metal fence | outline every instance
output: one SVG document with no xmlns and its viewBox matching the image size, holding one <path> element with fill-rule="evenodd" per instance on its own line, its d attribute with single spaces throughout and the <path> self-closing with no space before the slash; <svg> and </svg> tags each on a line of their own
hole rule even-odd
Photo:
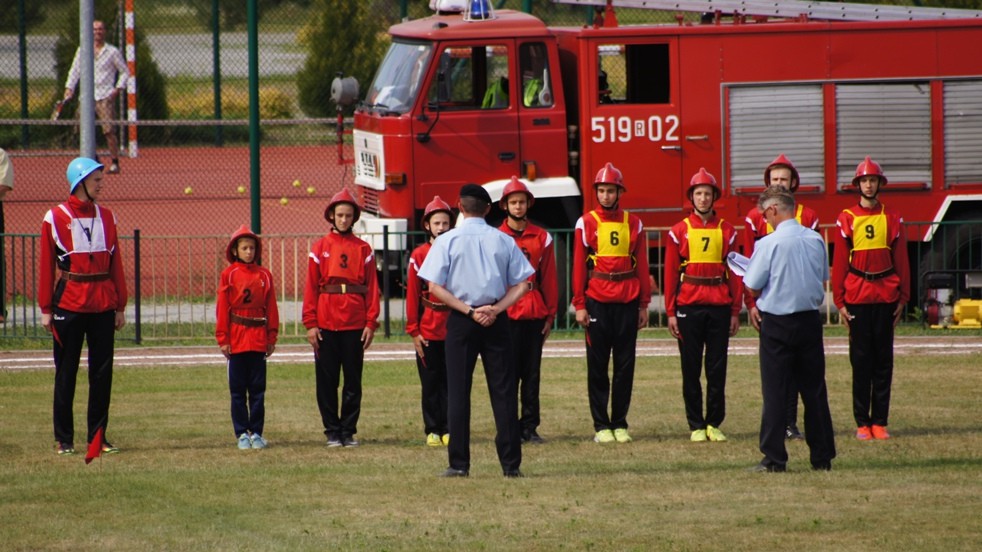
<svg viewBox="0 0 982 552">
<path fill-rule="evenodd" d="M 215 297 L 220 273 L 226 265 L 224 254 L 229 236 L 188 237 L 184 236 L 146 237 L 139 234 L 122 237 L 121 247 L 131 297 L 126 315 L 128 324 L 119 338 L 144 342 L 202 339 L 214 335 Z M 908 308 L 911 320 L 922 320 L 926 304 L 934 296 L 925 284 L 950 286 L 943 299 L 949 303 L 961 298 L 982 299 L 982 222 L 962 221 L 950 223 L 908 223 L 908 235 L 918 236 L 931 232 L 933 242 L 911 242 L 910 252 L 916 268 L 912 275 L 913 290 Z M 6 260 L 7 322 L 0 326 L 0 338 L 46 338 L 36 304 L 38 249 L 38 235 L 1 234 Z M 281 323 L 280 336 L 301 337 L 306 333 L 300 318 L 308 252 L 319 235 L 268 235 L 263 237 L 263 264 L 272 271 L 277 291 Z M 382 333 L 395 336 L 404 333 L 404 276 L 409 252 L 423 239 L 421 233 L 415 233 L 360 236 L 368 241 L 393 244 L 392 255 L 378 255 L 390 260 L 378 263 L 382 292 Z M 560 314 L 555 321 L 555 330 L 568 330 L 576 326 L 571 304 L 572 230 L 554 230 L 560 293 Z M 663 250 L 668 238 L 666 228 L 648 228 L 647 233 L 653 291 L 650 307 L 650 327 L 663 327 L 666 323 L 660 285 L 664 280 Z M 827 325 L 839 322 L 829 289 L 823 311 Z M 824 226 L 820 230 L 826 242 L 832 244 L 834 226 Z M 406 244 L 402 250 L 394 244 Z"/>
</svg>

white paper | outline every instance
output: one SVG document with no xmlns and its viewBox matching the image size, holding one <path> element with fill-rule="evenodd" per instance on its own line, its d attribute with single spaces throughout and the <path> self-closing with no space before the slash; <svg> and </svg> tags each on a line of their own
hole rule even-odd
<svg viewBox="0 0 982 552">
<path fill-rule="evenodd" d="M 750 259 L 736 252 L 730 252 L 727 256 L 727 263 L 731 271 L 738 276 L 743 277 L 749 265 Z"/>
</svg>

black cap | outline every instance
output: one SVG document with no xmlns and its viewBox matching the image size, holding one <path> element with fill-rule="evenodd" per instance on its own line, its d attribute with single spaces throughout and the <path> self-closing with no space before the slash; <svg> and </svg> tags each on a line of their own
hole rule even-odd
<svg viewBox="0 0 982 552">
<path fill-rule="evenodd" d="M 459 194 L 461 198 L 466 197 L 472 197 L 482 201 L 490 205 L 492 201 L 490 196 L 486 189 L 474 183 L 469 183 L 462 186 Z"/>
</svg>

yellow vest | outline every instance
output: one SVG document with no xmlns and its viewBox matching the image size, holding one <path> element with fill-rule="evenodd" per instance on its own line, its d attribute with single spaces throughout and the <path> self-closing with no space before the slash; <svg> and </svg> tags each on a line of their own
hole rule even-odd
<svg viewBox="0 0 982 552">
<path fill-rule="evenodd" d="M 597 222 L 597 249 L 595 254 L 590 256 L 592 260 L 598 257 L 626 257 L 630 256 L 630 247 L 631 229 L 628 221 L 629 213 L 623 212 L 623 220 L 620 222 L 603 222 L 594 210 L 589 213 L 594 217 Z"/>
<path fill-rule="evenodd" d="M 853 216 L 852 229 L 852 251 L 863 250 L 889 249 L 887 216 L 886 218 L 882 206 L 880 212 L 872 215 L 857 215 L 848 209 L 843 210 Z"/>
<path fill-rule="evenodd" d="M 693 228 L 688 216 L 684 221 L 688 229 L 687 235 L 688 243 L 688 259 L 683 262 L 683 266 L 694 263 L 699 264 L 722 264 L 723 248 L 722 218 L 717 228 Z"/>
<path fill-rule="evenodd" d="M 803 205 L 801 204 L 797 204 L 796 208 L 795 219 L 800 225 L 802 221 Z M 775 229 L 768 223 L 766 223 L 766 234 L 772 233 Z"/>
</svg>

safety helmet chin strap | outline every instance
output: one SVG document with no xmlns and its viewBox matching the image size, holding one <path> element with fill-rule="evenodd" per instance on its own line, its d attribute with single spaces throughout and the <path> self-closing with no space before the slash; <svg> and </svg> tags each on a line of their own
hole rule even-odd
<svg viewBox="0 0 982 552">
<path fill-rule="evenodd" d="M 80 184 L 82 188 L 85 193 L 86 197 L 87 200 L 93 203 L 95 202 L 95 200 L 90 194 L 86 183 L 84 179 Z"/>
<path fill-rule="evenodd" d="M 711 204 L 709 208 L 705 211 L 701 210 L 693 204 L 693 210 L 700 215 L 703 216 L 711 214 L 713 211 L 713 205 Z"/>
<path fill-rule="evenodd" d="M 515 221 L 525 221 L 527 218 L 527 213 L 525 216 L 519 217 L 518 217 L 514 215 L 508 209 L 507 214 L 508 218 Z"/>
</svg>

